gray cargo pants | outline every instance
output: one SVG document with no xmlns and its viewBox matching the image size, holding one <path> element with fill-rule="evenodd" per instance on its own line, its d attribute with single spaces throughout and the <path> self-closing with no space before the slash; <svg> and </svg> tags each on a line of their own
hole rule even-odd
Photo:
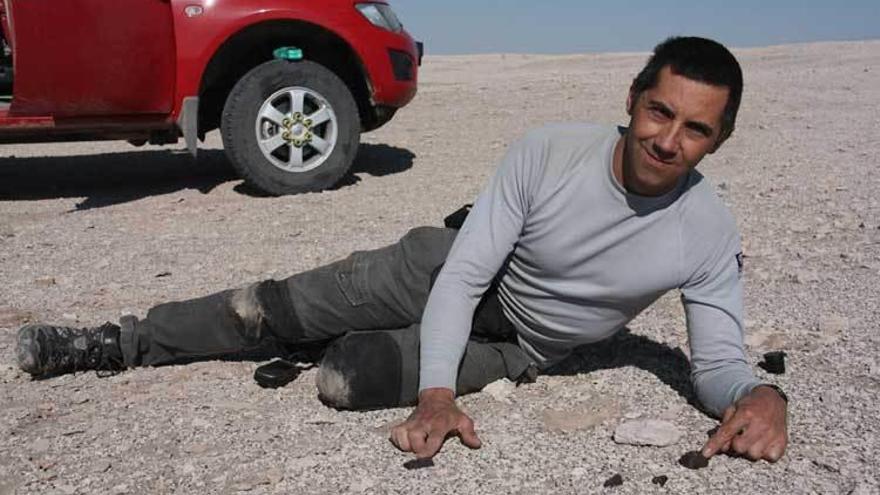
<svg viewBox="0 0 880 495">
<path fill-rule="evenodd" d="M 157 365 L 235 356 L 258 350 L 284 355 L 299 344 L 327 344 L 317 375 L 319 397 L 330 406 L 347 409 L 363 409 L 412 405 L 417 401 L 419 362 L 419 324 L 433 279 L 443 263 L 458 230 L 422 226 L 412 230 L 396 243 L 376 250 L 355 252 L 346 259 L 277 281 L 267 280 L 239 289 L 228 290 L 191 300 L 161 304 L 149 310 L 144 320 L 129 315 L 121 320 L 121 344 L 126 366 Z M 471 337 L 459 368 L 457 395 L 481 390 L 485 385 L 503 377 L 516 381 L 535 370 L 527 356 L 516 343 L 516 331 L 503 315 L 494 289 L 489 289 L 475 312 Z"/>
</svg>

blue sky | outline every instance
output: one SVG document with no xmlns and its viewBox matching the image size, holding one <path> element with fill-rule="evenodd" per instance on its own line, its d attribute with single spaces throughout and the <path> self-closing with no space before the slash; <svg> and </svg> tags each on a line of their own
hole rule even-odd
<svg viewBox="0 0 880 495">
<path fill-rule="evenodd" d="M 801 0 L 749 0 L 729 1 L 705 0 L 697 2 L 654 1 L 524 0 L 389 0 L 410 33 L 417 39 L 424 41 L 428 53 L 441 54 L 516 52 L 529 53 L 558 53 L 624 51 L 648 51 L 659 41 L 672 34 L 690 34 L 710 37 L 734 47 L 743 47 L 809 41 L 871 39 L 880 38 L 880 0 Z"/>
</svg>

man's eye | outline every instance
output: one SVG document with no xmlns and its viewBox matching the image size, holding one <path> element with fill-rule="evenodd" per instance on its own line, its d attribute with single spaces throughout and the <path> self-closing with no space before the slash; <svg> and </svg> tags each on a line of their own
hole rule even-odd
<svg viewBox="0 0 880 495">
<path fill-rule="evenodd" d="M 659 120 L 661 120 L 667 118 L 667 115 L 661 109 L 655 108 L 649 108 L 649 112 L 651 116 Z"/>
<path fill-rule="evenodd" d="M 698 129 L 689 127 L 685 127 L 688 137 L 692 139 L 699 140 L 705 139 L 710 137 L 706 135 L 705 131 Z"/>
</svg>

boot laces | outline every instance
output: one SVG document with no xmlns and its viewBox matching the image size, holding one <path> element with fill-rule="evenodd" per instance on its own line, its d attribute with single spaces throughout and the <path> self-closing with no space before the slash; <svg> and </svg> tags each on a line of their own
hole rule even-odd
<svg viewBox="0 0 880 495">
<path fill-rule="evenodd" d="M 61 327 L 55 332 L 48 334 L 49 361 L 52 367 L 58 369 L 67 369 L 74 373 L 80 371 L 95 370 L 98 377 L 106 377 L 116 375 L 121 371 L 123 363 L 105 352 L 102 337 L 104 330 L 113 325 L 108 323 L 96 328 L 81 328 Z M 76 344 L 77 339 L 85 339 L 85 348 L 78 348 Z"/>
</svg>

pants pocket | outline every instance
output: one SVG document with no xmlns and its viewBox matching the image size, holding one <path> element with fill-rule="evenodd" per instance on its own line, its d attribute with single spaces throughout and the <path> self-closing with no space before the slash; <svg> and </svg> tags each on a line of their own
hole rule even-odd
<svg viewBox="0 0 880 495">
<path fill-rule="evenodd" d="M 352 306 L 360 306 L 367 303 L 369 299 L 369 293 L 367 289 L 367 273 L 368 263 L 362 252 L 355 252 L 341 263 L 335 274 L 337 285 L 347 302 Z"/>
</svg>

